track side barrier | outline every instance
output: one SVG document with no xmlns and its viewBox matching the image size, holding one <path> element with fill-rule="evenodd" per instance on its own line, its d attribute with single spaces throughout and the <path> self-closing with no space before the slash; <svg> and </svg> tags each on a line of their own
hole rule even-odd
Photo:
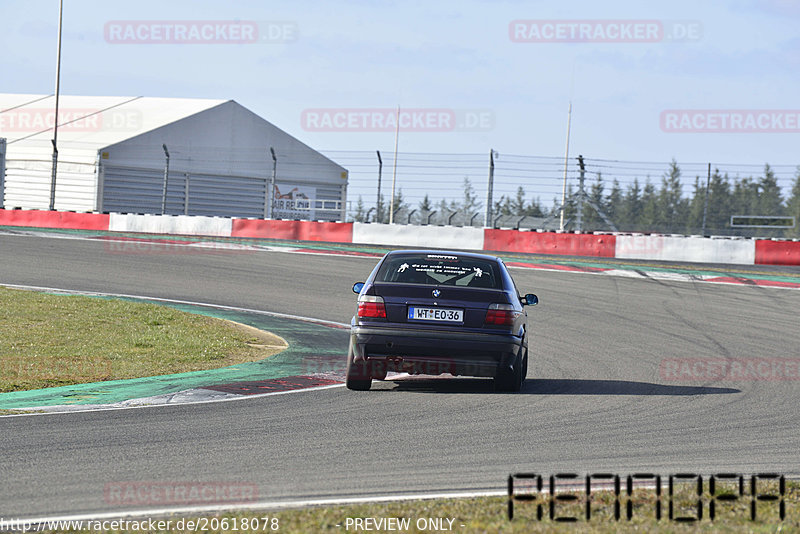
<svg viewBox="0 0 800 534">
<path fill-rule="evenodd" d="M 59 228 L 100 231 L 107 231 L 109 226 L 109 215 L 105 214 L 68 212 L 37 210 L 0 210 L 0 225 L 5 226 L 33 227 L 38 228 Z"/>
<path fill-rule="evenodd" d="M 0 210 L 0 226 L 83 230 L 225 237 L 261 238 L 283 240 L 371 244 L 402 247 L 450 248 L 464 250 L 529 253 L 704 263 L 792 265 L 800 265 L 800 241 L 686 236 L 585 234 L 486 229 L 466 227 L 395 225 L 301 221 L 236 219 L 213 217 L 156 215 L 79 213 L 41 210 Z"/>
<path fill-rule="evenodd" d="M 616 239 L 616 247 L 614 257 L 620 259 L 630 259 L 732 264 L 752 265 L 755 261 L 755 241 L 750 239 L 734 238 L 707 238 L 696 236 L 628 235 L 618 235 Z"/>
<path fill-rule="evenodd" d="M 800 265 L 800 242 L 796 241 L 785 241 L 757 240 L 755 246 L 755 263 L 766 265 Z"/>
<path fill-rule="evenodd" d="M 243 238 L 259 238 L 308 241 L 315 241 L 339 243 L 352 243 L 353 223 L 343 223 L 304 221 L 270 220 L 233 219 L 231 236 Z"/>
<path fill-rule="evenodd" d="M 549 254 L 600 257 L 614 257 L 615 249 L 615 236 L 606 234 L 598 235 L 527 231 L 485 229 L 484 250 L 490 251 Z"/>
<path fill-rule="evenodd" d="M 111 213 L 109 223 L 108 230 L 115 232 L 127 232 L 148 233 L 172 235 L 188 235 L 222 237 L 231 237 L 231 219 L 215 217 L 189 216 L 121 214 Z"/>
<path fill-rule="evenodd" d="M 366 223 L 353 223 L 352 243 L 427 248 L 450 248 L 466 250 L 484 250 L 484 229 L 474 227 L 430 226 L 370 224 Z"/>
</svg>

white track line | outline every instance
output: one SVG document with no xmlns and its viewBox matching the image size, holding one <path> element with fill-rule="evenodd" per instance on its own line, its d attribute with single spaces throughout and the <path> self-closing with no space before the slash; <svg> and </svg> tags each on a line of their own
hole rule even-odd
<svg viewBox="0 0 800 534">
<path fill-rule="evenodd" d="M 507 496 L 507 490 L 495 490 L 491 491 L 475 491 L 436 493 L 404 494 L 358 497 L 277 501 L 266 501 L 225 505 L 210 505 L 169 508 L 161 508 L 64 516 L 55 516 L 14 520 L 24 523 L 37 524 L 53 523 L 60 521 L 84 521 L 107 520 L 142 517 L 152 518 L 177 514 L 197 514 L 257 510 L 274 510 L 322 506 L 346 505 L 419 500 L 448 499 Z"/>
<path fill-rule="evenodd" d="M 33 231 L 7 232 L 0 229 L 0 235 L 11 236 L 36 237 L 56 239 L 86 241 L 96 243 L 117 243 L 129 246 L 133 249 L 137 246 L 172 247 L 176 248 L 183 247 L 235 252 L 280 252 L 280 253 L 346 257 L 350 258 L 379 259 L 383 254 L 371 255 L 367 253 L 360 253 L 346 251 L 342 253 L 332 252 L 326 252 L 324 248 L 317 251 L 309 248 L 314 246 L 315 242 L 309 242 L 308 247 L 284 245 L 272 245 L 242 242 L 226 243 L 225 240 L 236 240 L 248 238 L 220 237 L 218 241 L 208 241 L 170 242 L 169 240 L 193 239 L 208 238 L 204 236 L 183 236 L 177 235 L 157 237 L 153 236 L 147 236 L 132 238 L 127 238 L 123 236 L 86 236 L 67 234 L 50 233 L 43 231 Z"/>
<path fill-rule="evenodd" d="M 84 409 L 68 409 L 79 405 L 59 405 L 40 407 L 16 408 L 13 410 L 46 410 L 50 409 L 55 411 L 44 411 L 31 413 L 17 413 L 0 415 L 0 418 L 57 415 L 106 411 L 161 408 L 205 404 L 239 401 L 250 399 L 289 394 L 324 390 L 345 387 L 344 383 L 274 392 L 244 395 L 238 395 L 233 397 L 173 403 L 131 405 L 118 405 L 114 404 L 100 405 L 89 405 Z M 139 399 L 131 399 L 125 402 L 135 401 Z M 54 410 L 58 408 L 66 408 L 60 411 Z"/>
</svg>

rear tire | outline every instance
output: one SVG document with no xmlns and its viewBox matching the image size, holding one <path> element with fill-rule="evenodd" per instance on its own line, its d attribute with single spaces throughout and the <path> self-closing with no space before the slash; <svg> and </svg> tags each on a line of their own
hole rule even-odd
<svg viewBox="0 0 800 534">
<path fill-rule="evenodd" d="M 527 367 L 528 361 L 526 349 L 523 353 L 522 348 L 514 363 L 513 371 L 499 369 L 497 375 L 494 380 L 495 390 L 501 392 L 518 392 L 521 390 L 527 374 Z"/>
<path fill-rule="evenodd" d="M 519 378 L 518 388 L 514 391 L 521 391 L 524 385 L 527 376 L 528 368 L 528 351 L 529 350 L 525 349 L 524 354 L 522 358 L 522 362 L 520 367 L 521 371 Z"/>
<path fill-rule="evenodd" d="M 346 374 L 346 387 L 352 390 L 365 391 L 370 389 L 372 380 L 367 364 L 365 361 L 357 362 L 354 361 L 354 348 L 351 340 L 348 352 Z"/>
</svg>

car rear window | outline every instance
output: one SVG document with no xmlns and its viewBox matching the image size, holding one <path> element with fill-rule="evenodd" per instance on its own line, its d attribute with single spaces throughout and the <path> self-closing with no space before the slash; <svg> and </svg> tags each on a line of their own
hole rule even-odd
<svg viewBox="0 0 800 534">
<path fill-rule="evenodd" d="M 492 261 L 469 257 L 435 254 L 422 254 L 420 255 L 403 255 L 390 257 L 383 264 L 376 277 L 376 281 L 383 282 L 410 283 L 432 285 L 451 285 L 467 287 L 498 289 L 502 288 L 497 264 Z"/>
</svg>

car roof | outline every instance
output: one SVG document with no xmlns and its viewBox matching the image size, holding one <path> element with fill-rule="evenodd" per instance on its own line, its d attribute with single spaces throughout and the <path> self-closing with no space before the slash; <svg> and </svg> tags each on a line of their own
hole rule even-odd
<svg viewBox="0 0 800 534">
<path fill-rule="evenodd" d="M 491 255 L 476 253 L 450 250 L 428 249 L 404 249 L 402 250 L 396 250 L 388 252 L 387 256 L 411 254 L 421 254 L 449 255 L 500 262 L 500 258 Z"/>
</svg>

